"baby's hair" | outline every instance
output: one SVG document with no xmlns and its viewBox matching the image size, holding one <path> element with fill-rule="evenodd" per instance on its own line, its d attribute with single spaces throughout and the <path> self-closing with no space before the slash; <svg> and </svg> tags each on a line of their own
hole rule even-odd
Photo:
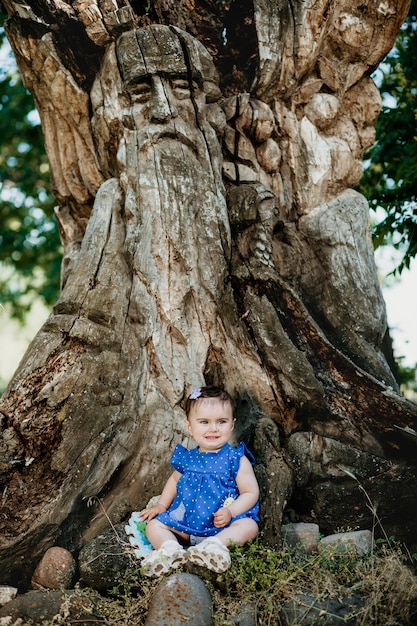
<svg viewBox="0 0 417 626">
<path fill-rule="evenodd" d="M 194 389 L 193 389 L 186 401 L 185 410 L 187 418 L 190 413 L 191 408 L 198 400 L 202 399 L 211 398 L 215 398 L 222 402 L 226 402 L 230 403 L 233 413 L 235 408 L 235 404 L 234 400 L 230 394 L 222 388 L 215 386 L 206 386 Z"/>
</svg>

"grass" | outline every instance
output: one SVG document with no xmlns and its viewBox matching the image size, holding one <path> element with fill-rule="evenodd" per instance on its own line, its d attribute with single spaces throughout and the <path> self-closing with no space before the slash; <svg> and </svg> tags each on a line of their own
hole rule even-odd
<svg viewBox="0 0 417 626">
<path fill-rule="evenodd" d="M 232 567 L 221 577 L 225 589 L 212 588 L 215 607 L 215 626 L 230 626 L 234 623 L 229 619 L 244 603 L 253 604 L 256 608 L 258 625 L 280 625 L 279 610 L 284 603 L 307 589 L 318 599 L 326 596 L 339 597 L 353 591 L 362 593 L 365 600 L 364 606 L 355 616 L 357 626 L 413 626 L 417 621 L 417 578 L 410 561 L 397 546 L 383 544 L 366 558 L 359 558 L 347 553 L 342 554 L 336 549 L 327 549 L 324 553 L 303 557 L 295 550 L 285 549 L 276 551 L 256 542 L 240 548 L 233 548 Z"/>
<path fill-rule="evenodd" d="M 216 626 L 231 626 L 236 623 L 231 619 L 246 606 L 255 607 L 258 626 L 281 626 L 280 609 L 284 603 L 307 589 L 318 600 L 328 597 L 338 598 L 353 591 L 362 595 L 365 601 L 362 609 L 352 608 L 355 626 L 414 626 L 417 622 L 417 579 L 411 558 L 402 552 L 395 542 L 383 540 L 367 558 L 360 558 L 328 548 L 324 553 L 302 556 L 299 551 L 290 548 L 276 549 L 264 545 L 257 540 L 244 546 L 231 548 L 232 564 L 229 570 L 223 574 L 201 573 L 210 591 L 213 602 L 214 622 Z M 100 623 L 110 626 L 141 626 L 145 623 L 149 602 L 160 579 L 138 578 L 137 570 L 127 571 L 125 579 L 105 596 L 89 589 L 81 589 L 90 596 L 101 618 Z M 54 624 L 73 622 L 61 621 L 54 619 Z M 322 614 L 320 624 L 326 624 Z"/>
</svg>

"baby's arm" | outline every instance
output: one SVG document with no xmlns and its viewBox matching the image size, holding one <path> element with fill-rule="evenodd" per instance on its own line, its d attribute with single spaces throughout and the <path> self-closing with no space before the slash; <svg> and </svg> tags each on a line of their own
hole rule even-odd
<svg viewBox="0 0 417 626">
<path fill-rule="evenodd" d="M 139 514 L 142 520 L 147 521 L 152 519 L 169 508 L 175 498 L 177 491 L 177 483 L 181 475 L 176 469 L 168 479 L 160 496 L 158 503 L 148 508 L 141 510 Z"/>
<path fill-rule="evenodd" d="M 255 505 L 259 498 L 259 487 L 251 464 L 249 460 L 246 456 L 242 456 L 239 469 L 236 478 L 236 482 L 239 492 L 239 497 L 229 506 L 220 508 L 214 515 L 214 524 L 216 528 L 222 528 L 228 524 L 232 518 L 249 510 Z"/>
</svg>

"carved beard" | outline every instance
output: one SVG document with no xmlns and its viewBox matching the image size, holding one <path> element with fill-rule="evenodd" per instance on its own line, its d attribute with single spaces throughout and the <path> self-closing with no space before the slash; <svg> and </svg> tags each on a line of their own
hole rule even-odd
<svg viewBox="0 0 417 626">
<path fill-rule="evenodd" d="M 143 130 L 126 130 L 118 154 L 119 167 L 126 173 L 125 182 L 126 242 L 135 271 L 143 277 L 153 292 L 160 292 L 161 297 L 169 293 L 179 306 L 186 293 L 203 285 L 215 298 L 226 274 L 230 245 L 228 218 L 220 171 L 220 159 L 213 158 L 213 150 L 208 149 L 213 141 L 214 131 L 210 128 L 212 134 L 209 138 L 198 129 L 189 127 L 177 119 L 174 123 L 164 126 L 150 126 Z"/>
</svg>

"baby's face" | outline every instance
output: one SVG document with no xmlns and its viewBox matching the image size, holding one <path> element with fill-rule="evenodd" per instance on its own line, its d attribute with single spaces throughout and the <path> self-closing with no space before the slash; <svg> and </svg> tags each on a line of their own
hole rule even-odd
<svg viewBox="0 0 417 626">
<path fill-rule="evenodd" d="M 223 402 L 216 398 L 199 398 L 193 405 L 187 420 L 187 427 L 189 432 L 198 445 L 200 452 L 218 452 L 229 440 L 234 427 L 235 420 L 233 416 L 233 412 L 232 407 L 229 402 Z"/>
</svg>

